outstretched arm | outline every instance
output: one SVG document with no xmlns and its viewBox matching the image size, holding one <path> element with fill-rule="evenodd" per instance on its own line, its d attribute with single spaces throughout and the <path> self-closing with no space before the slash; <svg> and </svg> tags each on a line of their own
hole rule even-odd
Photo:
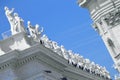
<svg viewBox="0 0 120 80">
<path fill-rule="evenodd" d="M 13 7 L 10 11 L 9 9 L 9 14 L 12 14 L 14 10 L 14 9 Z"/>
<path fill-rule="evenodd" d="M 41 29 L 41 33 L 44 31 L 43 26 Z"/>
</svg>

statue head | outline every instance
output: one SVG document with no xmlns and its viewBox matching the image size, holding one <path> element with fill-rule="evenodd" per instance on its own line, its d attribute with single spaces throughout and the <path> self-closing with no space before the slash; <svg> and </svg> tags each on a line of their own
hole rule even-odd
<svg viewBox="0 0 120 80">
<path fill-rule="evenodd" d="M 41 37 L 44 38 L 45 40 L 49 40 L 47 36 L 45 34 Z"/>
<path fill-rule="evenodd" d="M 30 25 L 31 23 L 32 22 L 28 21 L 27 24 Z"/>
<path fill-rule="evenodd" d="M 9 9 L 8 8 L 6 5 L 4 8 L 5 11 Z"/>
<path fill-rule="evenodd" d="M 72 50 L 68 50 L 69 53 L 72 53 Z"/>
<path fill-rule="evenodd" d="M 18 13 L 14 13 L 14 16 L 18 16 Z"/>
<path fill-rule="evenodd" d="M 38 30 L 39 26 L 37 23 L 35 26 Z"/>
<path fill-rule="evenodd" d="M 80 54 L 76 53 L 75 56 L 78 57 L 79 55 Z"/>
<path fill-rule="evenodd" d="M 64 48 L 63 44 L 62 46 L 61 44 L 61 48 Z"/>
<path fill-rule="evenodd" d="M 57 45 L 57 42 L 53 41 L 52 43 L 56 45 Z"/>
<path fill-rule="evenodd" d="M 46 37 L 45 33 L 42 37 Z"/>
<path fill-rule="evenodd" d="M 93 63 L 92 61 L 91 64 L 95 65 L 94 61 Z"/>
</svg>

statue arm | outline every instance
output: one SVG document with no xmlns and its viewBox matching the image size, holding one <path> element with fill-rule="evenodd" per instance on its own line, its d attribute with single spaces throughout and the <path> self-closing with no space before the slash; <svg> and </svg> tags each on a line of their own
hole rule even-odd
<svg viewBox="0 0 120 80">
<path fill-rule="evenodd" d="M 12 14 L 14 10 L 14 8 L 11 8 L 13 9 L 9 11 L 9 14 Z"/>
<path fill-rule="evenodd" d="M 44 30 L 42 26 L 41 32 L 41 34 Z"/>
</svg>

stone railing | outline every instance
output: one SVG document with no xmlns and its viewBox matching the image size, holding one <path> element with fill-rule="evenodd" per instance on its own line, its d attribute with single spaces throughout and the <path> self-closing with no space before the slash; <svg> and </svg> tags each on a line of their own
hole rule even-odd
<svg viewBox="0 0 120 80">
<path fill-rule="evenodd" d="M 2 38 L 5 39 L 11 36 L 11 31 L 9 30 L 3 33 L 2 34 Z"/>
</svg>

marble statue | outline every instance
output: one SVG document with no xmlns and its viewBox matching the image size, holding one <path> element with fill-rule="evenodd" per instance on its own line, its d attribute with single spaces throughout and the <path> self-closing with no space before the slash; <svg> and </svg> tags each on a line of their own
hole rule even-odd
<svg viewBox="0 0 120 80">
<path fill-rule="evenodd" d="M 17 15 L 19 14 L 15 13 L 13 15 L 14 8 L 11 9 L 13 10 L 9 10 L 9 8 L 7 7 L 3 8 L 5 9 L 5 13 L 7 18 L 9 22 L 11 27 L 11 31 L 12 35 L 13 35 L 19 32 L 25 32 L 24 26 L 23 22 L 25 22 Z"/>
<path fill-rule="evenodd" d="M 53 41 L 54 45 L 53 43 L 53 48 L 58 55 L 63 56 L 63 54 L 60 46 L 58 46 L 56 42 L 54 43 Z"/>
<path fill-rule="evenodd" d="M 39 29 L 39 25 L 37 23 L 34 28 L 33 26 L 32 26 L 30 21 L 28 21 L 27 26 L 28 24 L 28 29 L 31 37 L 34 39 L 39 41 L 41 37 L 43 31 L 43 27 L 40 31 Z"/>
<path fill-rule="evenodd" d="M 67 60 L 68 60 L 72 57 L 69 55 L 69 50 L 65 52 L 65 54 L 64 58 Z"/>
<path fill-rule="evenodd" d="M 25 32 L 24 24 L 24 20 L 22 18 L 21 19 L 17 13 L 14 13 L 15 25 L 15 31 L 18 32 Z"/>
<path fill-rule="evenodd" d="M 103 68 L 102 66 L 102 72 L 103 76 L 109 78 L 110 80 L 110 76 L 109 73 L 104 66 Z"/>
<path fill-rule="evenodd" d="M 35 33 L 36 37 L 34 38 L 39 39 L 40 39 L 42 34 L 44 30 L 43 31 L 43 26 L 41 30 L 39 30 L 39 25 L 37 23 L 35 26 Z"/>
<path fill-rule="evenodd" d="M 53 41 L 52 43 L 53 49 L 53 51 L 59 54 L 60 53 L 62 53 L 60 48 L 57 43 L 58 42 Z M 61 54 L 60 54 L 61 56 L 63 55 Z"/>
<path fill-rule="evenodd" d="M 41 38 L 41 39 L 43 42 L 44 46 L 48 47 L 47 46 L 47 42 L 49 41 L 48 37 L 44 34 Z"/>
<path fill-rule="evenodd" d="M 89 71 L 90 71 L 90 60 L 89 59 L 85 59 L 85 61 L 84 70 Z"/>
<path fill-rule="evenodd" d="M 75 65 L 73 66 L 77 66 L 78 60 L 79 62 L 78 58 L 79 54 L 75 54 L 72 56 L 74 56 L 72 60 L 73 64 Z"/>
<path fill-rule="evenodd" d="M 27 22 L 27 23 L 30 36 L 34 38 L 35 38 L 35 27 L 32 26 L 30 21 Z"/>
<path fill-rule="evenodd" d="M 77 67 L 78 59 L 76 58 L 77 54 L 73 54 L 73 53 L 69 56 L 71 57 L 70 61 L 71 59 L 72 65 L 74 65 L 76 67 Z"/>
<path fill-rule="evenodd" d="M 103 67 L 101 65 L 99 70 L 101 78 L 103 75 L 103 69 L 102 71 Z"/>
<path fill-rule="evenodd" d="M 62 56 L 66 59 L 68 60 L 69 55 L 68 54 L 67 50 L 65 49 L 63 45 L 61 45 Z"/>
<path fill-rule="evenodd" d="M 91 62 L 90 67 L 91 65 L 90 69 L 90 73 L 94 74 L 95 72 L 95 63 L 93 62 Z"/>
<path fill-rule="evenodd" d="M 68 60 L 69 64 L 72 64 L 72 58 L 73 54 L 72 50 L 68 50 L 68 55 L 69 53 L 70 57 Z"/>
<path fill-rule="evenodd" d="M 53 51 L 56 52 L 57 52 L 57 50 L 59 47 L 57 43 L 58 42 L 53 41 L 52 43 L 53 47 Z"/>
<path fill-rule="evenodd" d="M 52 49 L 53 48 L 52 43 L 51 39 L 50 41 L 48 37 L 44 34 L 41 38 L 41 40 L 42 40 L 45 47 Z"/>
<path fill-rule="evenodd" d="M 69 55 L 71 56 L 72 65 L 73 64 L 75 64 L 74 59 L 75 58 L 74 54 Z"/>
<path fill-rule="evenodd" d="M 14 33 L 14 26 L 15 26 L 14 22 L 14 18 L 13 13 L 14 9 L 13 7 L 10 11 L 9 9 L 6 5 L 4 8 L 6 16 L 10 24 L 11 28 L 11 31 L 13 35 Z"/>
<path fill-rule="evenodd" d="M 32 27 L 31 22 L 29 20 L 27 23 L 30 36 L 34 38 L 35 36 L 35 27 Z"/>
<path fill-rule="evenodd" d="M 78 59 L 77 67 L 83 69 L 84 67 L 84 60 L 83 56 L 79 56 Z"/>
<path fill-rule="evenodd" d="M 110 74 L 107 70 L 105 73 L 105 74 L 108 79 L 111 79 Z"/>
<path fill-rule="evenodd" d="M 95 66 L 95 74 L 98 75 L 100 74 L 100 67 L 97 63 Z"/>
</svg>

